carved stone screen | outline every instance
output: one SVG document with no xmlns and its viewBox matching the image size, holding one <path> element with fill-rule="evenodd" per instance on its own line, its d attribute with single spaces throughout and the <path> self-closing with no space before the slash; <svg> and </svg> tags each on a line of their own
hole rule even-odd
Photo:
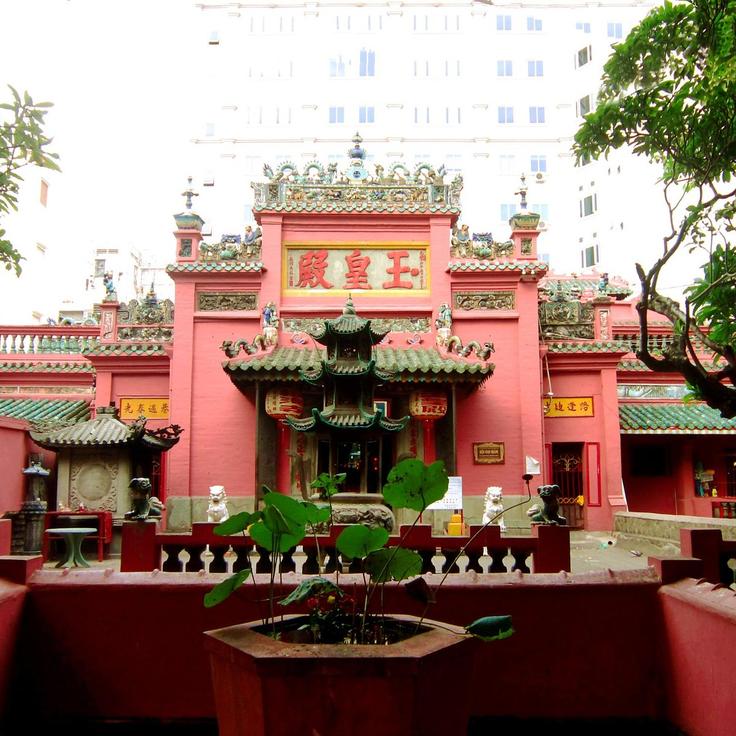
<svg viewBox="0 0 736 736">
<path fill-rule="evenodd" d="M 200 311 L 249 311 L 256 310 L 258 303 L 257 294 L 253 292 L 199 292 L 197 296 L 197 309 Z"/>
</svg>

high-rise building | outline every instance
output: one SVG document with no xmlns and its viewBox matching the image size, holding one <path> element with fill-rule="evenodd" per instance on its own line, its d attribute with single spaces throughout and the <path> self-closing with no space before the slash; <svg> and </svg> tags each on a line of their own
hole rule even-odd
<svg viewBox="0 0 736 736">
<path fill-rule="evenodd" d="M 370 159 L 402 163 L 412 170 L 423 161 L 445 166 L 449 178 L 460 172 L 464 175 L 463 220 L 474 231 L 505 237 L 518 200 L 514 195 L 521 173 L 527 174 L 530 207 L 541 214 L 546 232 L 539 246 L 554 269 L 578 272 L 592 267 L 635 280 L 634 261 L 655 253 L 661 241 L 665 215 L 655 167 L 625 151 L 576 168 L 570 147 L 583 116 L 594 108 L 603 65 L 611 50 L 656 3 L 650 2 L 575 2 L 523 3 L 507 6 L 448 0 L 428 6 L 418 2 L 363 3 L 359 6 L 320 3 L 202 4 L 193 59 L 193 87 L 202 90 L 197 109 L 200 115 L 193 139 L 197 178 L 204 186 L 199 204 L 212 226 L 212 239 L 240 230 L 251 218 L 252 193 L 248 182 L 262 177 L 263 166 L 289 161 L 301 166 L 312 159 L 329 161 L 343 155 L 354 132 L 359 130 Z"/>
</svg>

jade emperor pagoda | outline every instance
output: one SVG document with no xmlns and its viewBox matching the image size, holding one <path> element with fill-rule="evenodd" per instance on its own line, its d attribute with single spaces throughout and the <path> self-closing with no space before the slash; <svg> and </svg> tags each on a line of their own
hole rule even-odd
<svg viewBox="0 0 736 736">
<path fill-rule="evenodd" d="M 449 179 L 443 167 L 368 164 L 360 136 L 355 137 L 344 168 L 312 162 L 300 168 L 289 162 L 264 169 L 264 180 L 253 183 L 255 222 L 242 234 L 223 236 L 219 243 L 203 242 L 203 219 L 193 209 L 191 179 L 176 228 L 168 274 L 175 284 L 175 302 L 160 301 L 152 290 L 141 302 L 118 303 L 113 287 L 97 307 L 98 325 L 0 327 L 0 455 L 7 480 L 0 491 L 0 511 L 18 515 L 26 504 L 29 458 L 49 472 L 43 509 L 110 511 L 116 529 L 130 506 L 129 480 L 145 475 L 164 507 L 164 528 L 177 532 L 206 519 L 210 487 L 224 487 L 230 512 L 255 508 L 265 486 L 305 499 L 312 494 L 311 483 L 323 473 L 345 473 L 344 491 L 353 501 L 378 499 L 389 469 L 401 458 L 441 459 L 460 490 L 457 503 L 468 522 L 479 523 L 487 487 L 500 487 L 508 506 L 524 494 L 522 474 L 532 474 L 532 486 L 559 484 L 563 513 L 571 527 L 612 530 L 616 513 L 628 511 L 727 517 L 736 511 L 736 425 L 699 403 L 685 403 L 682 377 L 649 373 L 634 355 L 638 332 L 631 288 L 620 280 L 596 273 L 555 275 L 538 256 L 541 217 L 527 209 L 525 180 L 519 187 L 520 208 L 501 237 L 475 232 L 461 220 L 462 175 Z M 665 348 L 672 330 L 663 322 L 654 324 L 649 337 Z M 529 518 L 522 507 L 506 520 L 507 527 L 529 528 Z"/>
</svg>

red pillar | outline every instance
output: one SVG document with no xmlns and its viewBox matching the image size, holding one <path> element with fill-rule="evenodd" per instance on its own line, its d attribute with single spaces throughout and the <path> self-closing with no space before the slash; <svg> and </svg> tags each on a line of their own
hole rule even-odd
<svg viewBox="0 0 736 736">
<path fill-rule="evenodd" d="M 277 474 L 276 481 L 277 486 L 276 490 L 287 495 L 291 494 L 290 481 L 290 458 L 288 453 L 290 448 L 290 429 L 284 420 L 278 420 Z"/>
<path fill-rule="evenodd" d="M 433 427 L 434 419 L 422 419 L 423 429 L 424 463 L 429 464 L 435 461 L 436 457 L 435 450 L 435 440 Z"/>
</svg>

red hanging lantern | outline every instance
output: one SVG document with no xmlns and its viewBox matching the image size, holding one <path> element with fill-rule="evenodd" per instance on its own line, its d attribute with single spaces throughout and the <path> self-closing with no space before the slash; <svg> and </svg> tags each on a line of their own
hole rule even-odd
<svg viewBox="0 0 736 736">
<path fill-rule="evenodd" d="M 284 387 L 271 388 L 266 394 L 265 403 L 265 409 L 267 414 L 275 420 L 284 420 L 287 418 L 296 418 L 301 417 L 304 409 L 304 399 L 300 392 L 296 389 Z"/>
<path fill-rule="evenodd" d="M 409 411 L 412 417 L 424 420 L 436 420 L 446 415 L 448 406 L 448 400 L 446 394 L 426 391 L 415 391 L 410 394 L 409 401 Z"/>
</svg>

